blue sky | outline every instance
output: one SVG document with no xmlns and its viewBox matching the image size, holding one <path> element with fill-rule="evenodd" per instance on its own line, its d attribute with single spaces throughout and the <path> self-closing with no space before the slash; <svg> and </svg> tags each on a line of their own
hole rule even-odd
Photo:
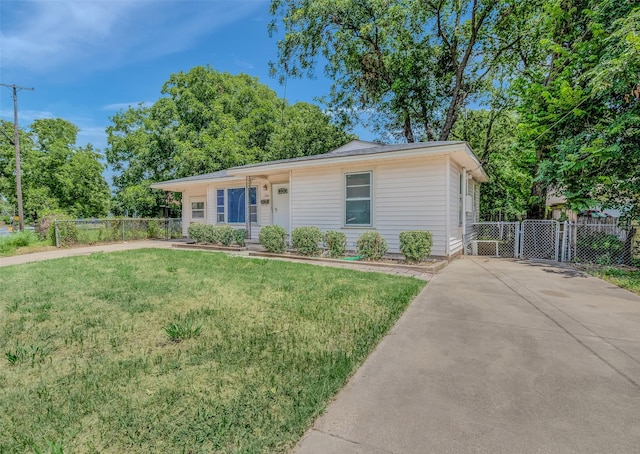
<svg viewBox="0 0 640 454">
<path fill-rule="evenodd" d="M 195 66 L 208 64 L 218 71 L 250 74 L 271 87 L 282 98 L 285 89 L 269 76 L 268 62 L 276 60 L 277 40 L 268 36 L 267 25 L 270 19 L 268 0 L 179 0 L 40 0 L 0 0 L 0 83 L 34 87 L 35 91 L 23 91 L 18 94 L 20 126 L 26 127 L 36 118 L 61 118 L 71 121 L 80 128 L 78 144 L 91 143 L 102 151 L 106 146 L 105 127 L 110 124 L 109 118 L 120 109 L 142 102 L 151 103 L 159 99 L 161 86 L 173 72 L 186 71 Z M 322 77 L 321 67 L 315 80 L 288 80 L 286 96 L 290 104 L 299 101 L 314 102 L 314 98 L 328 93 L 331 82 Z M 13 103 L 10 89 L 0 86 L 0 118 L 13 121 Z M 374 135 L 358 127 L 356 132 L 364 140 L 372 140 Z"/>
</svg>

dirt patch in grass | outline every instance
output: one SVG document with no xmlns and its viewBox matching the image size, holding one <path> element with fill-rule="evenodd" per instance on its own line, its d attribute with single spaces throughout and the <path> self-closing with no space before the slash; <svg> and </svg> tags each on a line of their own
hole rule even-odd
<svg viewBox="0 0 640 454">
<path fill-rule="evenodd" d="M 425 284 L 417 279 L 275 261 L 242 258 L 207 252 L 146 249 L 108 254 L 102 253 L 3 268 L 0 278 L 0 420 L 0 452 L 24 452 L 58 443 L 68 452 L 286 452 L 295 443 Z"/>
</svg>

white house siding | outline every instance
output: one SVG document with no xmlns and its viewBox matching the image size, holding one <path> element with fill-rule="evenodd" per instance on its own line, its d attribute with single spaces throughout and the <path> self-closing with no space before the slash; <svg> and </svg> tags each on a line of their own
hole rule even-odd
<svg viewBox="0 0 640 454">
<path fill-rule="evenodd" d="M 205 220 L 208 219 L 208 215 L 210 208 L 208 200 L 206 186 L 202 186 L 198 187 L 188 188 L 182 193 L 182 230 L 183 236 L 188 236 L 188 226 L 193 222 L 191 218 L 191 202 L 197 200 L 205 199 Z M 201 220 L 197 221 L 201 223 Z"/>
<path fill-rule="evenodd" d="M 434 240 L 433 255 L 445 255 L 445 244 L 447 239 L 446 224 L 444 216 L 446 199 L 445 174 L 445 156 L 434 157 L 381 163 L 367 163 L 338 167 L 330 167 L 320 170 L 297 170 L 292 172 L 291 195 L 292 228 L 303 226 L 318 226 L 322 231 L 331 230 L 338 230 L 346 233 L 348 248 L 353 249 L 359 235 L 366 231 L 374 230 L 379 232 L 388 243 L 390 253 L 399 253 L 399 233 L 408 230 L 430 230 Z M 343 227 L 344 200 L 344 173 L 373 171 L 373 227 Z"/>
</svg>

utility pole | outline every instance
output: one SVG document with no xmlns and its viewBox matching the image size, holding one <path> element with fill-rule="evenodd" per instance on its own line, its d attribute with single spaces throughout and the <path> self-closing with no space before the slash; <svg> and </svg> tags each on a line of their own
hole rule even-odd
<svg viewBox="0 0 640 454">
<path fill-rule="evenodd" d="M 7 84 L 0 84 L 0 86 L 4 86 L 12 89 L 13 94 L 14 112 L 14 140 L 16 159 L 16 190 L 18 207 L 19 227 L 19 231 L 24 231 L 24 217 L 22 195 L 21 172 L 21 164 L 19 140 L 18 117 L 17 90 L 29 90 L 33 92 L 34 88 L 21 87 L 14 84 L 11 85 Z"/>
</svg>

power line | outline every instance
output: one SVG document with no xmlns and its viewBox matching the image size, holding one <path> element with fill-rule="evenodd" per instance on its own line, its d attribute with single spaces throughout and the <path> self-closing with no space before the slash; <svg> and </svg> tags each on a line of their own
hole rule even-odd
<svg viewBox="0 0 640 454">
<path fill-rule="evenodd" d="M 0 84 L 2 86 L 12 89 L 14 106 L 14 138 L 13 142 L 15 147 L 16 161 L 16 191 L 18 207 L 19 227 L 20 231 L 24 231 L 24 217 L 22 195 L 21 172 L 21 164 L 19 138 L 18 119 L 18 114 L 17 91 L 24 90 L 29 90 L 33 92 L 34 88 L 21 87 L 14 84 Z"/>
</svg>

